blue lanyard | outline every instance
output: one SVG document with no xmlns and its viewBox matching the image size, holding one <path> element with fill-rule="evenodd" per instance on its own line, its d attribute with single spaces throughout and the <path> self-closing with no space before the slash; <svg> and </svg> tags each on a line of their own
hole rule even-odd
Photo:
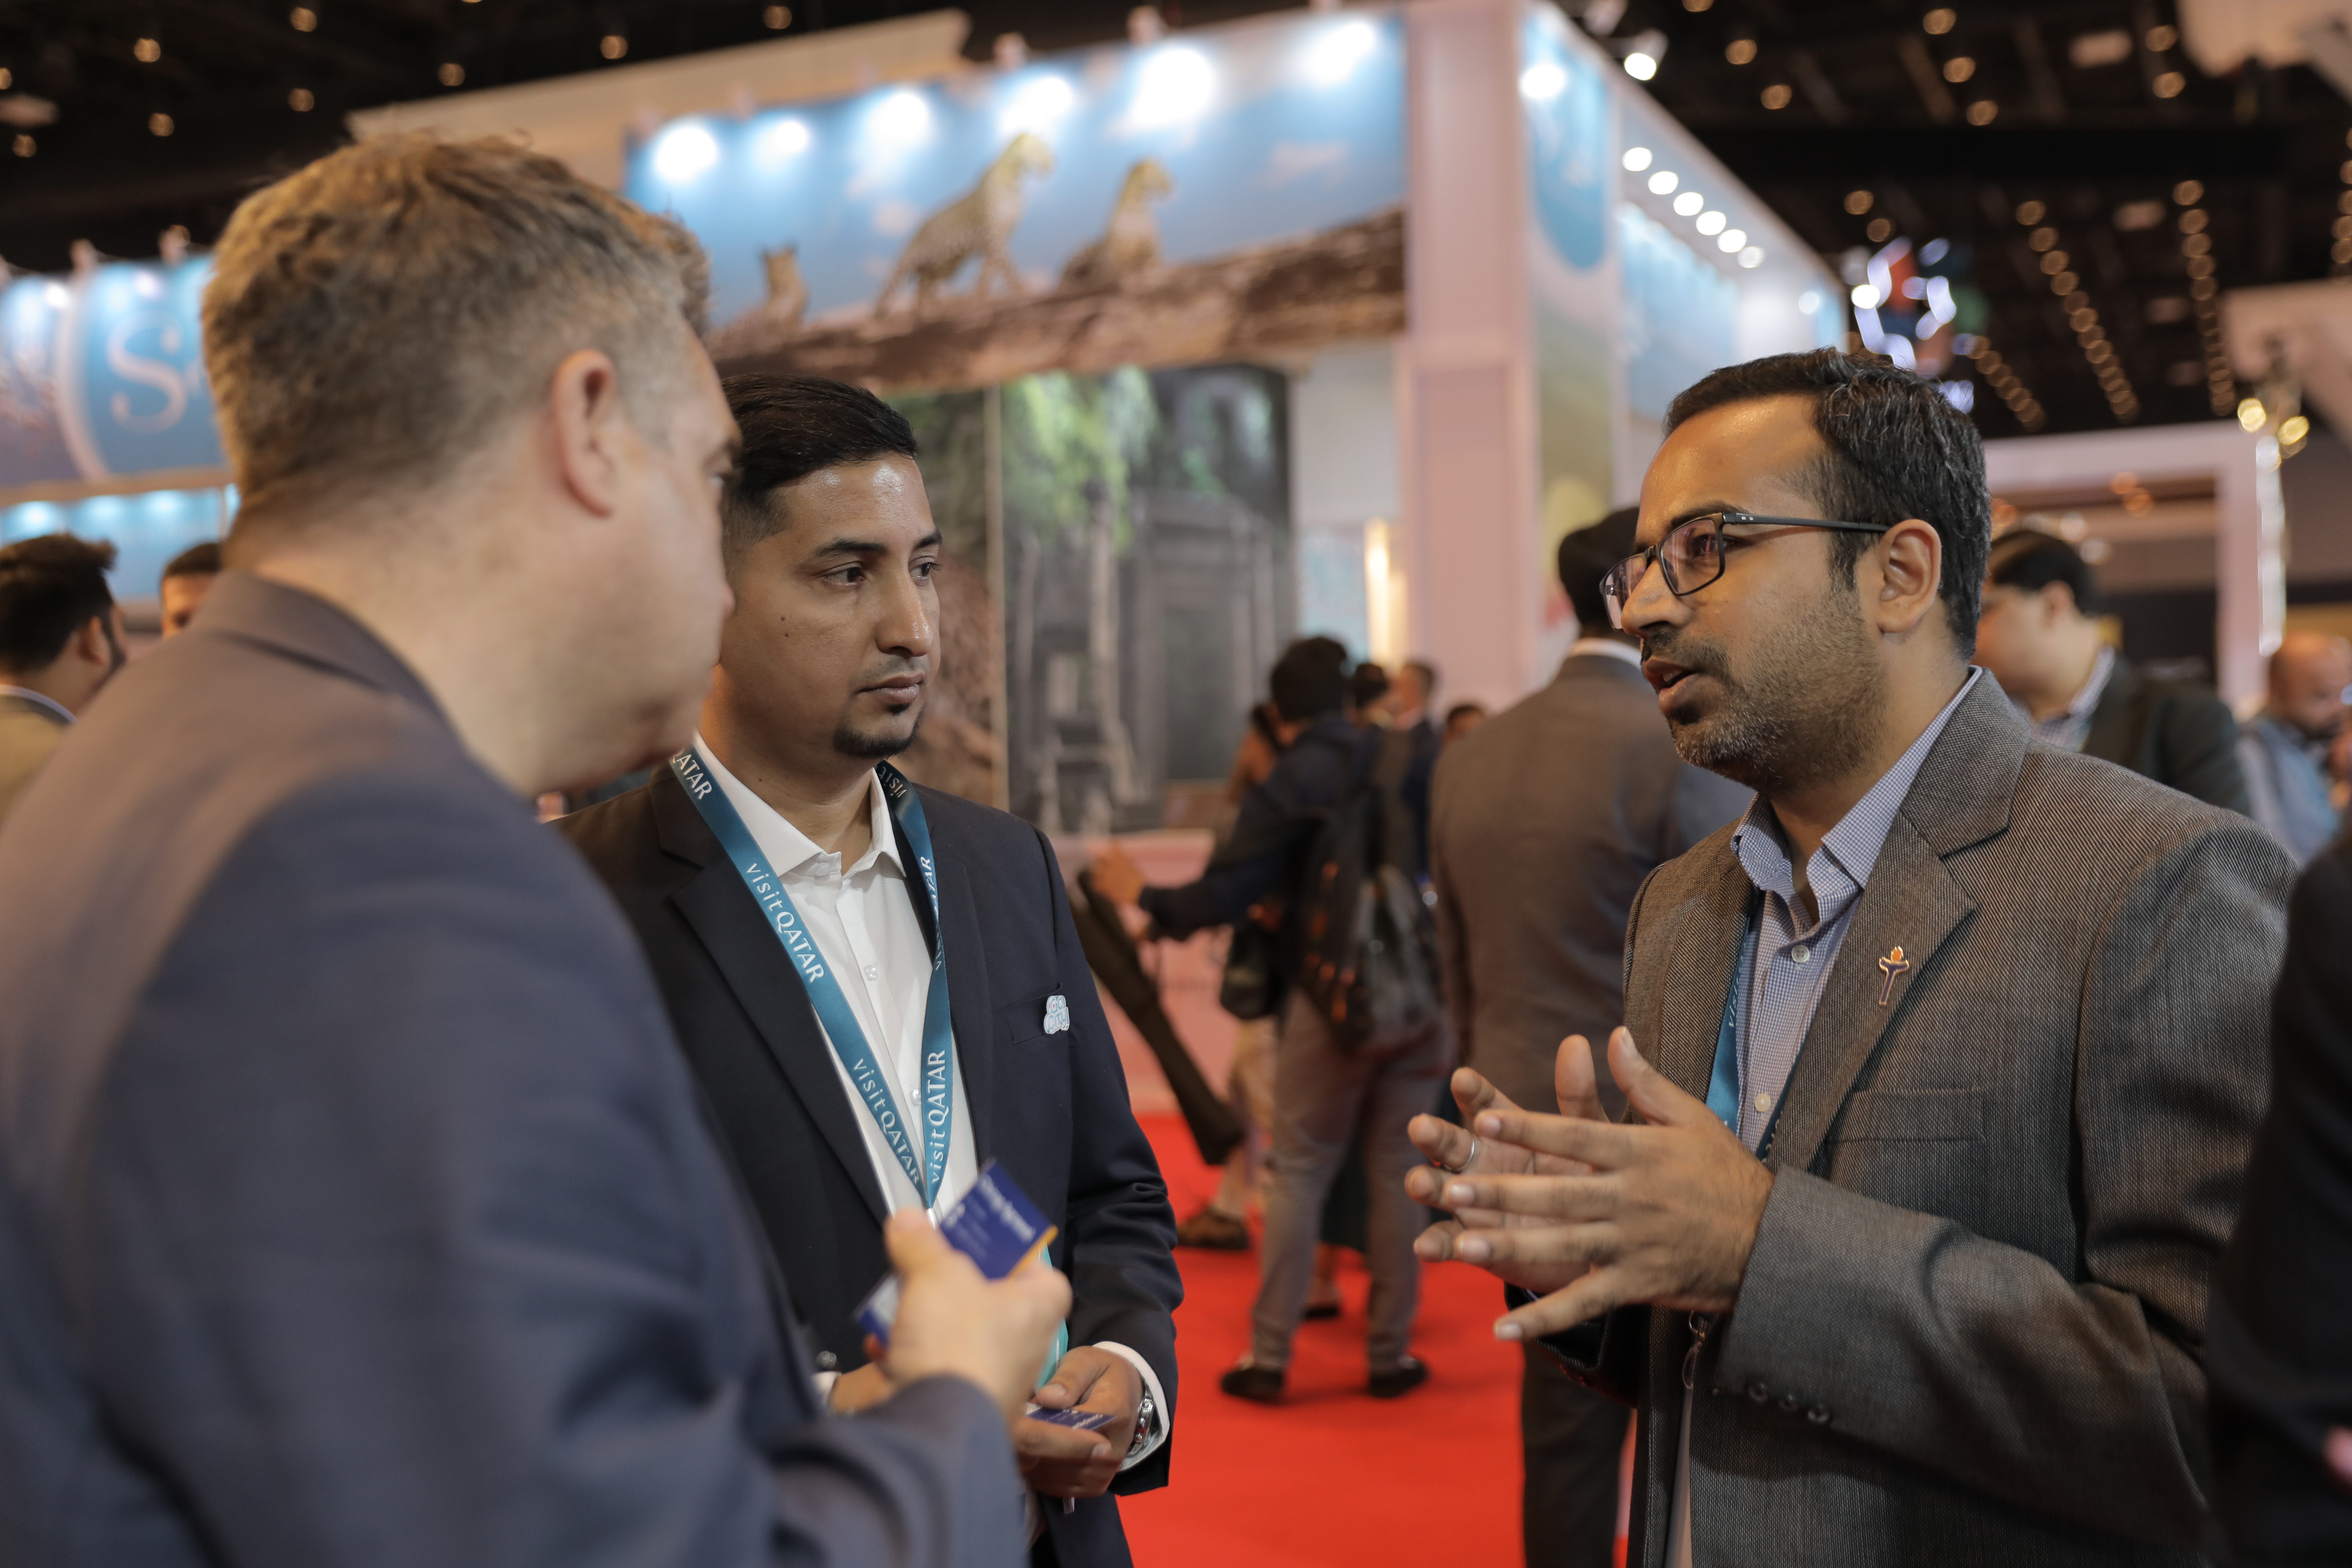
<svg viewBox="0 0 2352 1568">
<path fill-rule="evenodd" d="M 1741 1121 L 1746 1065 L 1739 1040 L 1738 1018 L 1749 973 L 1749 956 L 1758 944 L 1764 896 L 1760 891 L 1750 896 L 1731 984 L 1726 999 L 1706 1099 L 1708 1109 L 1738 1136 Z M 1769 1149 L 1782 1104 L 1777 1100 L 1756 1152 L 1759 1160 Z"/>
<path fill-rule="evenodd" d="M 953 1039 L 934 858 L 923 809 L 906 778 L 885 762 L 876 769 L 894 818 L 910 841 L 932 911 L 932 963 L 923 1025 L 922 1124 L 926 1142 L 919 1161 L 887 1077 L 845 995 L 781 882 L 734 807 L 691 747 L 671 759 L 672 770 L 730 858 L 799 974 L 826 1036 L 877 1127 L 927 1209 L 935 1207 L 944 1184 L 952 1131 Z"/>
</svg>

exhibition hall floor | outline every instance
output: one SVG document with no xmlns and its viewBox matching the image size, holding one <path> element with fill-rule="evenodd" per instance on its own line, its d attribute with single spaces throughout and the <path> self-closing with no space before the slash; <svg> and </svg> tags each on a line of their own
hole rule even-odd
<svg viewBox="0 0 2352 1568">
<path fill-rule="evenodd" d="M 1424 1568 L 1433 1561 L 1504 1565 L 1519 1562 L 1518 1353 L 1491 1338 L 1501 1291 L 1488 1277 L 1460 1265 L 1425 1266 L 1415 1352 L 1433 1367 L 1431 1382 L 1398 1401 L 1374 1401 L 1364 1393 L 1363 1309 L 1369 1280 L 1353 1253 L 1341 1278 L 1346 1308 L 1339 1321 L 1304 1325 L 1295 1350 L 1286 1404 L 1271 1409 L 1223 1395 L 1215 1382 L 1246 1345 L 1248 1312 L 1257 1282 L 1256 1254 L 1178 1249 L 1188 1295 L 1177 1316 L 1181 1389 L 1171 1488 L 1121 1500 L 1137 1568 Z M 1216 1185 L 1177 1117 L 1143 1117 L 1181 1218 L 1198 1208 Z"/>
</svg>

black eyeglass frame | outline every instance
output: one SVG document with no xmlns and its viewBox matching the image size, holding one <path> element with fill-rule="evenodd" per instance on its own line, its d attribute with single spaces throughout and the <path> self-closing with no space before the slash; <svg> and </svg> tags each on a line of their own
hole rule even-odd
<svg viewBox="0 0 2352 1568">
<path fill-rule="evenodd" d="M 1727 553 L 1718 550 L 1713 573 L 1701 581 L 1681 584 L 1664 556 L 1665 546 L 1677 535 L 1696 526 L 1712 523 L 1719 532 L 1724 527 L 1758 525 L 1874 534 L 1889 532 L 1896 524 L 1874 523 L 1752 514 L 1730 510 L 1716 512 L 1701 513 L 1676 523 L 1656 544 L 1625 558 L 1603 574 L 1600 583 L 1614 628 L 1623 630 L 1623 615 L 1634 587 L 1654 565 L 1663 571 L 1668 590 L 1678 598 L 1686 597 L 1720 579 L 1726 567 Z"/>
</svg>

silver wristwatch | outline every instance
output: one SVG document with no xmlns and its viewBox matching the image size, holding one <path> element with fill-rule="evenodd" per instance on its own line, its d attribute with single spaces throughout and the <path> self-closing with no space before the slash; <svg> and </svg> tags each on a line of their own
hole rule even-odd
<svg viewBox="0 0 2352 1568">
<path fill-rule="evenodd" d="M 1127 1458 L 1131 1460 L 1140 1454 L 1148 1446 L 1155 1435 L 1157 1424 L 1157 1409 L 1148 1388 L 1143 1394 L 1138 1411 L 1135 1427 Z"/>
</svg>

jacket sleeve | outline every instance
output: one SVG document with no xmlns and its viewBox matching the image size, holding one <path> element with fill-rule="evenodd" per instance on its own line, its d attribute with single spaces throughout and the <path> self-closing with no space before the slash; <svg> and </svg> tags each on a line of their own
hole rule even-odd
<svg viewBox="0 0 2352 1568">
<path fill-rule="evenodd" d="M 1000 1412 L 961 1380 L 929 1379 L 860 1418 L 826 1421 L 782 1350 L 752 1234 L 703 1123 L 649 976 L 615 911 L 564 846 L 471 798 L 451 803 L 398 781 L 361 778 L 314 789 L 266 816 L 223 866 L 139 1006 L 98 1122 L 80 1232 L 79 1288 L 111 1415 L 213 1531 L 218 1559 L 254 1568 L 363 1562 L 402 1568 L 474 1563 L 572 1568 L 656 1563 L 1012 1567 L 1024 1562 L 1017 1478 Z"/>
<path fill-rule="evenodd" d="M 1331 779 L 1342 777 L 1346 763 L 1329 755 L 1335 749 L 1308 737 L 1295 743 L 1268 777 L 1244 794 L 1230 837 L 1194 882 L 1178 888 L 1146 888 L 1139 905 L 1165 936 L 1181 941 L 1201 930 L 1237 922 L 1255 902 L 1282 887 L 1319 825 L 1316 814 L 1341 794 Z"/>
<path fill-rule="evenodd" d="M 2239 752 L 2240 728 L 2230 708 L 2217 697 L 2200 691 L 2177 693 L 2168 700 L 2161 721 L 2160 736 L 2164 783 L 2207 803 L 2252 817 L 2253 805 Z"/>
<path fill-rule="evenodd" d="M 2209 1477 L 2202 1348 L 2209 1282 L 2235 1214 L 2244 1162 L 2266 1088 L 2264 1005 L 2280 954 L 2289 866 L 2283 850 L 2252 824 L 2202 816 L 2154 855 L 2106 913 L 2084 977 L 2071 1108 L 2080 1261 L 2072 1272 L 1946 1218 L 1883 1204 L 1801 1170 L 1778 1169 L 1712 1382 L 1726 1391 L 1760 1389 L 1837 1432 L 1993 1495 L 2135 1539 L 2180 1542 L 2198 1539 Z"/>
<path fill-rule="evenodd" d="M 1076 932 L 1059 866 L 1049 841 L 1037 836 L 1053 915 L 1057 962 L 1071 1012 L 1071 1147 L 1064 1265 L 1073 1288 L 1072 1344 L 1115 1342 L 1135 1351 L 1151 1366 L 1166 1398 L 1169 1441 L 1118 1478 L 1112 1489 L 1123 1495 L 1167 1485 L 1178 1388 L 1173 1314 L 1184 1293 L 1173 1254 L 1175 1233 L 1172 1211 L 1154 1152 L 1133 1116 L 1123 1066 Z"/>
<path fill-rule="evenodd" d="M 1443 992 L 1454 1028 L 1456 1062 L 1468 1063 L 1475 1059 L 1474 1035 L 1475 1004 L 1460 895 L 1454 879 L 1447 850 L 1444 812 L 1448 783 L 1454 775 L 1441 763 L 1433 781 L 1428 848 Z"/>
<path fill-rule="evenodd" d="M 2341 960 L 2352 925 L 2352 856 L 2340 848 L 2316 861 L 2298 887 L 2290 913 L 2287 955 L 2273 1013 L 2274 1092 L 2249 1167 L 2244 1206 L 2216 1283 L 2210 1335 L 2217 1510 L 2242 1566 L 2352 1561 L 2352 1491 L 2329 1476 L 2320 1450 L 2329 1430 L 2352 1422 L 2352 972 Z"/>
</svg>

